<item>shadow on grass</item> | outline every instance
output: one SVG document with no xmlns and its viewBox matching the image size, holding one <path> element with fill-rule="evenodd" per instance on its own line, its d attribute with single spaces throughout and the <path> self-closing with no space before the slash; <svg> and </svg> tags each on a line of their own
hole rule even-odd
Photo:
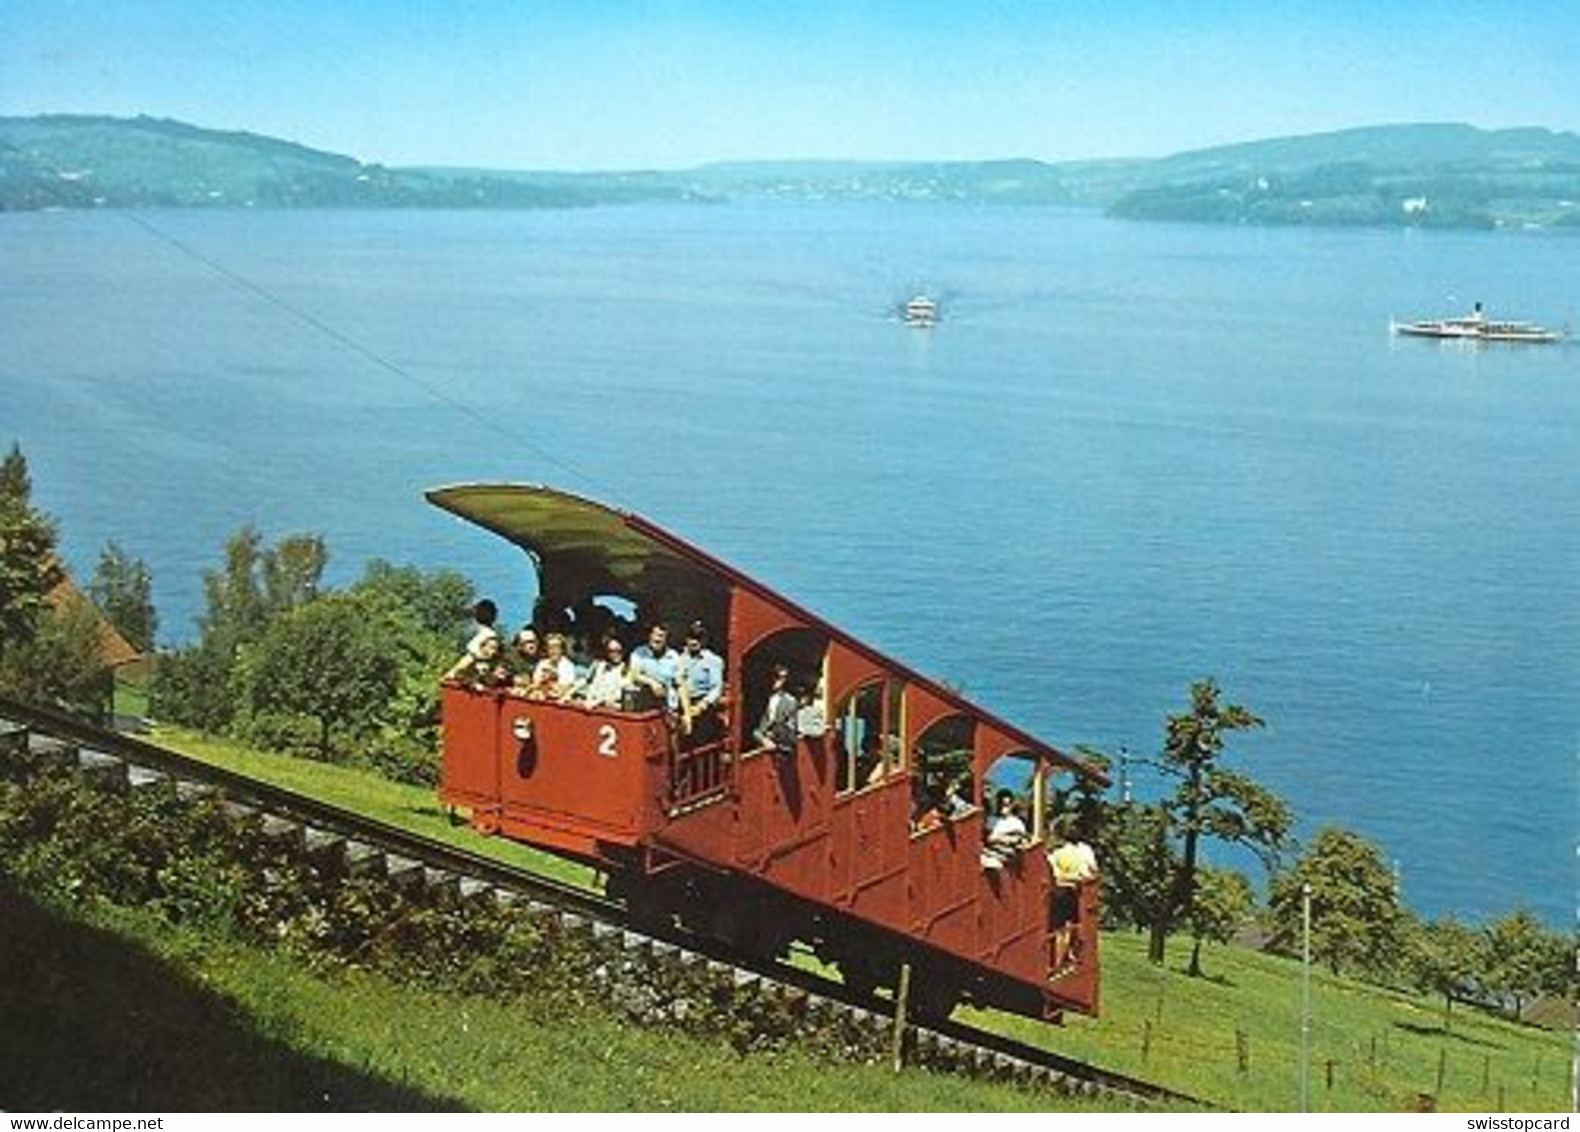
<svg viewBox="0 0 1580 1132">
<path fill-rule="evenodd" d="M 1466 1034 L 1456 1029 L 1445 1030 L 1441 1024 L 1424 1024 L 1406 1021 L 1396 1020 L 1392 1023 L 1394 1027 L 1422 1037 L 1444 1039 L 1467 1045 L 1487 1047 L 1495 1049 L 1505 1048 L 1502 1043 Z"/>
<path fill-rule="evenodd" d="M 1204 970 L 1192 976 L 1186 969 L 1176 969 L 1176 973 L 1182 978 L 1190 980 L 1194 982 L 1207 984 L 1222 988 L 1230 988 L 1237 985 L 1234 981 L 1225 975 Z"/>
<path fill-rule="evenodd" d="M 247 1016 L 231 1001 L 199 985 L 178 969 L 108 932 L 74 922 L 36 903 L 0 876 L 0 1067 L 0 1108 L 24 1111 L 455 1111 L 457 1104 L 344 1065 L 303 1053 L 256 1032 Z"/>
</svg>

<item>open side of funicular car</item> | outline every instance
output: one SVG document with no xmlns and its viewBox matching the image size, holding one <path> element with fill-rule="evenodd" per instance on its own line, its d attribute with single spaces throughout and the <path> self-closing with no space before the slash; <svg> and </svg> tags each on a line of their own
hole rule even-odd
<svg viewBox="0 0 1580 1132">
<path fill-rule="evenodd" d="M 443 690 L 442 801 L 469 811 L 473 826 L 595 865 L 636 917 L 671 918 L 751 953 L 777 956 L 796 939 L 839 967 L 845 982 L 864 991 L 895 986 L 902 963 L 911 965 L 911 1007 L 937 1016 L 960 1000 L 1052 1020 L 1067 1008 L 1094 1014 L 1099 1001 L 1098 894 L 1095 879 L 1055 885 L 1048 858 L 1055 818 L 1074 794 L 1078 777 L 1102 784 L 1095 771 L 877 652 L 754 580 L 638 516 L 556 490 L 518 485 L 463 485 L 429 491 L 430 502 L 518 544 L 538 569 L 537 625 L 577 632 L 613 617 L 628 650 L 654 623 L 707 626 L 725 669 L 724 694 L 713 727 L 688 735 L 672 708 L 627 701 L 617 708 L 530 698 L 509 689 L 448 680 Z M 788 744 L 757 737 L 779 665 L 800 694 L 800 728 Z M 986 841 L 987 821 L 1009 791 L 1028 831 L 1019 850 L 995 853 Z"/>
</svg>

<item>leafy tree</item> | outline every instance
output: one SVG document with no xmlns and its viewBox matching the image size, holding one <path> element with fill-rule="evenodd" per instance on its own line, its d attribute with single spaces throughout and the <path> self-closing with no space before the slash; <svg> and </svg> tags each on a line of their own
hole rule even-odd
<svg viewBox="0 0 1580 1132">
<path fill-rule="evenodd" d="M 97 608 L 134 649 L 146 653 L 152 649 L 158 616 L 153 606 L 151 574 L 146 564 L 140 559 L 130 557 L 112 540 L 103 548 L 89 592 Z"/>
<path fill-rule="evenodd" d="M 260 533 L 248 523 L 226 542 L 223 567 L 203 574 L 206 608 L 199 622 L 199 643 L 162 656 L 151 688 L 151 710 L 159 717 L 212 732 L 224 731 L 249 714 L 251 657 L 275 618 L 315 599 L 328 555 L 320 535 L 294 535 L 283 538 L 272 548 L 266 547 Z"/>
<path fill-rule="evenodd" d="M 318 596 L 322 577 L 328 558 L 326 546 L 322 536 L 310 534 L 296 534 L 282 537 L 275 546 L 263 552 L 260 563 L 260 595 L 266 618 L 277 616 L 306 604 Z"/>
<path fill-rule="evenodd" d="M 1255 906 L 1255 898 L 1250 881 L 1239 871 L 1202 867 L 1198 869 L 1197 886 L 1187 926 L 1192 937 L 1193 945 L 1189 969 L 1194 974 L 1200 974 L 1200 958 L 1204 940 L 1227 944 L 1250 918 Z"/>
<path fill-rule="evenodd" d="M 1050 780 L 1048 811 L 1050 826 L 1062 826 L 1084 839 L 1096 843 L 1106 818 L 1108 806 L 1103 796 L 1104 787 L 1086 775 L 1066 772 Z M 1108 756 L 1088 746 L 1078 744 L 1073 753 L 1085 763 L 1105 775 L 1110 771 L 1112 763 Z"/>
<path fill-rule="evenodd" d="M 23 699 L 56 704 L 99 716 L 109 706 L 110 672 L 102 657 L 99 619 L 91 607 L 79 598 L 52 606 L 50 597 L 66 576 L 55 554 L 57 532 L 51 519 L 31 505 L 31 475 L 20 447 L 14 444 L 0 465 L 0 684 Z"/>
<path fill-rule="evenodd" d="M 1421 990 L 1441 995 L 1444 999 L 1444 1030 L 1450 1029 L 1452 1007 L 1455 1000 L 1476 994 L 1487 963 L 1485 937 L 1450 916 L 1438 921 L 1421 922 L 1405 913 L 1404 920 L 1408 942 L 1404 953 L 1412 982 Z"/>
<path fill-rule="evenodd" d="M 1240 705 L 1220 703 L 1220 690 L 1211 679 L 1192 684 L 1190 710 L 1168 717 L 1161 768 L 1181 779 L 1178 787 L 1165 803 L 1171 830 L 1177 833 L 1181 844 L 1178 867 L 1173 871 L 1172 897 L 1150 925 L 1149 960 L 1163 963 L 1167 935 L 1178 923 L 1190 922 L 1196 889 L 1197 862 L 1201 838 L 1207 837 L 1251 848 L 1269 869 L 1275 866 L 1292 822 L 1285 802 L 1247 777 L 1222 766 L 1225 740 L 1229 733 L 1263 726 L 1262 720 Z"/>
<path fill-rule="evenodd" d="M 1107 808 L 1094 845 L 1102 868 L 1103 913 L 1106 923 L 1145 929 L 1170 913 L 1175 890 L 1174 879 L 1180 862 L 1171 840 L 1168 813 L 1164 806 L 1125 802 Z"/>
<path fill-rule="evenodd" d="M 1511 1016 L 1517 1018 L 1529 1000 L 1543 993 L 1564 993 L 1571 984 L 1574 958 L 1568 940 L 1559 934 L 1547 932 L 1528 909 L 1520 907 L 1489 925 L 1485 930 L 1485 978 L 1487 991 L 1511 1003 Z"/>
<path fill-rule="evenodd" d="M 1394 877 L 1378 848 L 1352 832 L 1335 828 L 1322 829 L 1295 867 L 1274 880 L 1270 900 L 1274 923 L 1273 947 L 1286 953 L 1297 953 L 1301 948 L 1303 930 L 1302 889 L 1307 883 L 1312 887 L 1312 954 L 1335 974 L 1349 972 L 1377 975 L 1388 973 L 1400 953 L 1404 927 Z"/>
<path fill-rule="evenodd" d="M 150 687 L 150 713 L 161 720 L 196 728 L 210 734 L 224 732 L 238 715 L 237 691 L 233 685 L 234 657 L 212 645 L 200 644 L 160 654 Z"/>
<path fill-rule="evenodd" d="M 9 643 L 0 659 L 0 684 L 23 700 L 52 704 L 95 717 L 102 717 L 109 707 L 113 684 L 112 671 L 103 659 L 99 616 L 89 603 L 79 598 L 47 611 L 36 623 L 33 635 L 28 639 Z"/>
<path fill-rule="evenodd" d="M 243 646 L 260 638 L 268 621 L 260 578 L 263 550 L 262 535 L 249 523 L 227 541 L 224 551 L 224 565 L 220 571 L 205 571 L 203 578 L 207 610 L 200 620 L 201 642 L 216 650 L 218 656 L 234 658 Z"/>
<path fill-rule="evenodd" d="M 51 519 L 31 505 L 31 481 L 25 457 L 15 443 L 0 465 L 0 651 L 33 640 L 48 609 L 48 595 L 65 576 L 55 554 L 57 532 Z"/>
<path fill-rule="evenodd" d="M 453 660 L 455 640 L 467 624 L 475 598 L 472 584 L 456 572 L 444 570 L 427 573 L 413 567 L 397 567 L 375 558 L 349 591 L 389 625 L 387 645 L 399 664 L 399 680 L 385 717 L 390 729 L 386 745 L 410 747 L 403 761 L 410 762 L 421 752 L 430 755 L 422 762 L 431 764 L 439 720 L 439 696 L 435 675 L 445 670 Z"/>
<path fill-rule="evenodd" d="M 284 536 L 272 547 L 266 547 L 258 530 L 249 523 L 227 541 L 222 570 L 205 572 L 204 582 L 207 610 L 200 622 L 203 640 L 232 653 L 260 639 L 272 618 L 308 603 L 318 595 L 322 573 L 328 559 L 322 536 L 306 534 Z"/>
<path fill-rule="evenodd" d="M 251 674 L 252 705 L 255 710 L 311 718 L 318 726 L 318 753 L 327 760 L 330 756 L 333 729 L 369 730 L 397 688 L 399 668 L 389 644 L 386 619 L 371 616 L 368 605 L 344 594 L 330 594 L 292 610 L 273 621 L 259 645 Z"/>
<path fill-rule="evenodd" d="M 397 566 L 376 557 L 367 563 L 363 575 L 351 588 L 352 593 L 380 600 L 401 609 L 423 630 L 438 635 L 450 643 L 462 632 L 468 621 L 476 598 L 473 584 L 454 570 L 440 570 L 428 573 L 411 566 Z"/>
</svg>

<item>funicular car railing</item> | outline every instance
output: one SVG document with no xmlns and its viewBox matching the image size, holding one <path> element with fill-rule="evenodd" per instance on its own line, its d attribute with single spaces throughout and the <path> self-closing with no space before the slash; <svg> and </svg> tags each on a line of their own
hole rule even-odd
<svg viewBox="0 0 1580 1132">
<path fill-rule="evenodd" d="M 668 757 L 667 790 L 664 804 L 671 813 L 692 808 L 728 793 L 733 784 L 735 761 L 727 741 L 719 740 L 691 747 L 672 741 Z"/>
</svg>

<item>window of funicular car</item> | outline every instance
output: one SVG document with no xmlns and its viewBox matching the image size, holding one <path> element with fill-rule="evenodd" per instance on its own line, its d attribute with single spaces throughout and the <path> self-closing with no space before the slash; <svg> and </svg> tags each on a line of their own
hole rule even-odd
<svg viewBox="0 0 1580 1132">
<path fill-rule="evenodd" d="M 742 709 L 737 715 L 740 742 L 742 750 L 752 746 L 752 734 L 762 719 L 771 693 L 772 673 L 775 665 L 784 664 L 790 671 L 790 688 L 798 697 L 809 691 L 815 700 L 823 696 L 828 640 L 827 634 L 814 629 L 795 627 L 778 631 L 758 642 L 742 657 L 741 681 Z"/>
<path fill-rule="evenodd" d="M 1001 791 L 1008 790 L 1015 798 L 1032 841 L 1041 841 L 1046 833 L 1046 797 L 1043 785 L 1044 769 L 1041 761 L 1029 751 L 1013 751 L 1000 756 L 987 769 L 982 787 L 983 808 L 987 821 L 993 820 L 996 799 Z"/>
<path fill-rule="evenodd" d="M 921 811 L 936 807 L 941 817 L 949 816 L 944 804 L 949 785 L 955 785 L 959 798 L 973 806 L 977 804 L 972 773 L 976 723 L 969 715 L 951 714 L 936 720 L 917 736 L 912 746 L 912 761 L 917 809 Z"/>
<path fill-rule="evenodd" d="M 1087 804 L 1088 795 L 1080 791 L 1080 781 L 1074 770 L 1068 767 L 1049 767 L 1044 776 L 1044 788 L 1046 820 L 1047 828 L 1053 832 L 1065 819 L 1078 820 L 1082 815 L 1083 806 Z"/>
<path fill-rule="evenodd" d="M 858 686 L 840 700 L 831 722 L 837 761 L 837 792 L 846 793 L 877 785 L 903 771 L 906 764 L 902 742 L 904 683 L 896 680 L 879 678 Z"/>
</svg>

